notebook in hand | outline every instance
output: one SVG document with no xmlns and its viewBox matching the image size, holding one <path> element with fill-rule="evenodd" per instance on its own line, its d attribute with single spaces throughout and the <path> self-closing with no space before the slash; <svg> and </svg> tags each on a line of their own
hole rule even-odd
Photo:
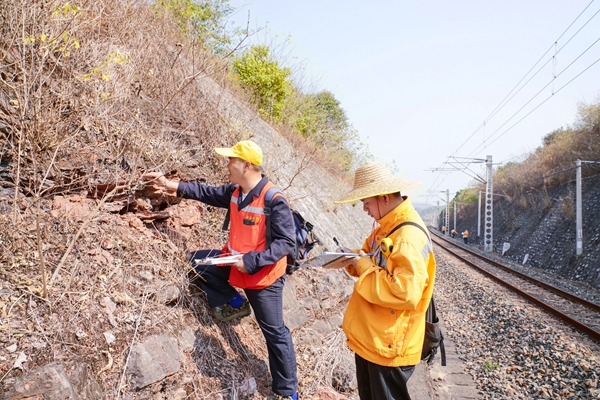
<svg viewBox="0 0 600 400">
<path fill-rule="evenodd" d="M 202 259 L 194 259 L 195 265 L 230 265 L 235 263 L 241 259 L 241 255 L 230 255 L 232 256 L 216 257 L 209 257 Z"/>
<path fill-rule="evenodd" d="M 305 263 L 300 266 L 303 267 L 310 267 L 333 268 L 341 268 L 345 266 L 344 260 L 348 260 L 355 257 L 359 257 L 357 253 L 350 253 L 328 252 L 324 252 L 318 256 L 313 258 L 309 260 Z"/>
</svg>

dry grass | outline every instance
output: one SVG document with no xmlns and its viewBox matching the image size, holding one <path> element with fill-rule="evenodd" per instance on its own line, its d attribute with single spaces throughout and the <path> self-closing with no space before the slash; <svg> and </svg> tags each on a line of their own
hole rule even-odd
<svg viewBox="0 0 600 400">
<path fill-rule="evenodd" d="M 108 398 L 135 397 L 123 377 L 129 346 L 152 334 L 176 333 L 185 326 L 196 326 L 200 345 L 180 373 L 147 390 L 168 399 L 179 384 L 190 398 L 211 399 L 220 394 L 232 395 L 250 371 L 264 371 L 256 398 L 271 398 L 262 336 L 254 323 L 216 325 L 202 298 L 188 291 L 189 266 L 182 250 L 220 247 L 225 239 L 220 229 L 223 214 L 202 208 L 200 222 L 192 227 L 174 226 L 172 221 L 136 224 L 126 215 L 149 208 L 161 209 L 174 199 L 145 197 L 139 175 L 148 170 L 172 171 L 174 177 L 217 184 L 224 182 L 224 162 L 212 149 L 245 136 L 227 124 L 217 110 L 219 97 L 210 93 L 205 78 L 226 85 L 226 63 L 203 52 L 202 45 L 182 36 L 167 14 L 154 14 L 144 1 L 118 2 L 103 0 L 74 3 L 19 0 L 0 3 L 0 228 L 0 341 L 16 344 L 28 354 L 28 369 L 53 361 L 80 360 L 87 362 Z M 331 376 L 331 359 L 344 345 L 337 333 L 318 349 L 306 349 L 314 363 L 299 367 L 308 379 L 302 383 L 303 393 L 312 393 Z M 294 141 L 303 166 L 327 159 L 316 147 Z M 82 213 L 79 218 L 52 212 L 59 194 L 74 200 Z M 155 290 L 173 284 L 182 291 L 179 303 L 166 306 L 157 299 Z M 12 370 L 12 362 L 0 364 L 0 392 L 7 379 L 22 375 L 24 371 Z M 112 331 L 118 339 L 108 347 L 102 333 Z M 111 322 L 110 302 L 117 303 Z M 327 346 L 335 346 L 336 353 L 326 353 Z M 182 376 L 194 377 L 182 383 Z"/>
<path fill-rule="evenodd" d="M 521 192 L 533 189 L 541 189 L 546 186 L 552 186 L 574 180 L 575 175 L 574 168 L 576 159 L 592 161 L 600 160 L 600 102 L 590 105 L 580 105 L 578 122 L 572 127 L 556 131 L 544 138 L 544 144 L 522 162 L 514 163 L 498 168 L 494 176 L 494 183 L 495 191 L 512 196 Z M 598 174 L 600 170 L 597 166 L 585 166 L 582 172 L 584 177 Z"/>
<path fill-rule="evenodd" d="M 562 211 L 563 215 L 564 215 L 571 221 L 575 221 L 575 194 L 571 188 L 569 188 L 566 195 L 559 199 L 559 207 Z"/>
<path fill-rule="evenodd" d="M 558 130 L 546 136 L 543 145 L 521 162 L 512 162 L 497 168 L 494 172 L 494 192 L 507 196 L 513 204 L 521 209 L 530 208 L 544 210 L 552 207 L 552 200 L 548 194 L 549 188 L 575 180 L 575 163 L 577 159 L 591 161 L 600 161 L 600 100 L 592 104 L 579 104 L 578 120 L 573 126 Z M 573 219 L 574 199 L 571 195 L 560 200 L 560 208 L 564 213 L 566 218 Z M 598 175 L 600 171 L 600 166 L 588 164 L 582 167 L 582 177 Z M 485 185 L 481 184 L 471 189 L 485 191 Z M 542 192 L 537 201 L 533 193 Z"/>
</svg>

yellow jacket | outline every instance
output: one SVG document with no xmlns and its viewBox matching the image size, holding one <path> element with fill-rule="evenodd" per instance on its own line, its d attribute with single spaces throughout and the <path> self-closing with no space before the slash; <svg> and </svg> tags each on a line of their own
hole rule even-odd
<svg viewBox="0 0 600 400">
<path fill-rule="evenodd" d="M 372 257 L 363 257 L 357 262 L 356 267 L 349 266 L 345 269 L 352 275 L 358 278 L 344 317 L 343 326 L 348 346 L 364 359 L 382 366 L 405 366 L 414 365 L 420 362 L 425 328 L 425 314 L 433 292 L 436 265 L 430 240 L 418 227 L 407 225 L 395 231 L 390 237 L 393 241 L 393 251 L 386 260 L 378 249 L 381 239 L 385 238 L 401 222 L 412 221 L 425 228 L 423 221 L 406 196 L 404 201 L 393 210 L 378 221 L 379 225 L 366 240 L 362 248 L 364 252 L 376 252 Z"/>
</svg>

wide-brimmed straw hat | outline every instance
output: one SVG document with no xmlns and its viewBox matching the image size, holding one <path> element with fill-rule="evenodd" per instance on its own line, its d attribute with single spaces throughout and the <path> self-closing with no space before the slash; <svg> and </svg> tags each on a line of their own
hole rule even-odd
<svg viewBox="0 0 600 400">
<path fill-rule="evenodd" d="M 399 192 L 421 185 L 421 182 L 409 180 L 401 179 L 394 176 L 385 164 L 376 162 L 372 162 L 363 165 L 356 170 L 353 189 L 348 193 L 333 203 L 345 203 L 352 202 L 371 197 Z"/>
</svg>

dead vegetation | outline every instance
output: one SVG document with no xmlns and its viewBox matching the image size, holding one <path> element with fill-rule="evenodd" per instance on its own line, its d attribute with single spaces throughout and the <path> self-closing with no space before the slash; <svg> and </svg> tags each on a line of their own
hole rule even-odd
<svg viewBox="0 0 600 400">
<path fill-rule="evenodd" d="M 119 2 L 106 0 L 77 2 L 19 0 L 0 3 L 0 265 L 0 341 L 3 348 L 16 348 L 0 358 L 0 391 L 6 390 L 5 382 L 51 361 L 85 360 L 108 397 L 173 398 L 173 385 L 178 384 L 188 398 L 215 398 L 233 394 L 250 371 L 262 371 L 255 399 L 269 394 L 266 353 L 258 327 L 249 320 L 237 325 L 216 325 L 201 297 L 188 293 L 188 264 L 183 254 L 190 249 L 220 247 L 225 239 L 220 229 L 223 214 L 208 207 L 170 198 L 148 196 L 140 182 L 141 173 L 151 170 L 171 171 L 171 178 L 220 184 L 225 180 L 224 163 L 212 150 L 249 134 L 235 129 L 218 112 L 219 97 L 206 88 L 211 81 L 226 85 L 226 63 L 203 51 L 202 44 L 182 36 L 167 12 L 154 13 L 145 1 Z M 190 324 L 197 326 L 200 345 L 193 354 L 194 368 L 186 363 L 182 372 L 151 388 L 144 396 L 132 393 L 124 376 L 128 348 L 145 336 L 167 332 L 174 334 Z M 303 393 L 314 393 L 325 384 L 343 344 L 338 332 L 325 343 L 298 354 L 304 376 Z M 175 303 L 160 297 L 169 286 L 181 291 Z M 302 158 L 312 162 L 318 153 L 314 147 Z M 115 334 L 116 340 L 108 345 L 105 333 Z M 170 219 L 160 214 L 168 204 Z M 26 357 L 19 362 L 14 362 L 20 352 Z"/>
<path fill-rule="evenodd" d="M 548 192 L 552 187 L 575 181 L 575 164 L 577 160 L 600 162 L 600 100 L 590 104 L 579 104 L 577 121 L 573 125 L 558 129 L 546 135 L 542 141 L 542 145 L 530 154 L 524 155 L 520 161 L 512 161 L 495 169 L 493 178 L 494 192 L 506 197 L 514 206 L 522 210 L 533 209 L 542 211 L 550 209 L 553 204 Z M 471 187 L 460 191 L 457 197 L 457 201 L 473 204 L 477 202 L 479 190 L 485 192 L 485 183 L 474 183 Z M 569 220 L 574 218 L 574 207 L 575 196 L 570 195 L 560 199 L 559 208 Z M 600 165 L 583 162 L 582 167 L 582 178 L 597 176 L 600 172 Z"/>
<path fill-rule="evenodd" d="M 555 130 L 544 137 L 542 145 L 520 162 L 511 162 L 496 169 L 494 177 L 494 188 L 496 192 L 515 197 L 529 190 L 538 190 L 547 191 L 547 187 L 575 180 L 575 173 L 574 168 L 576 159 L 591 161 L 600 161 L 600 99 L 594 103 L 590 104 L 580 104 L 576 123 L 572 126 Z M 587 165 L 582 170 L 582 177 L 597 175 L 600 171 L 599 166 Z"/>
</svg>

